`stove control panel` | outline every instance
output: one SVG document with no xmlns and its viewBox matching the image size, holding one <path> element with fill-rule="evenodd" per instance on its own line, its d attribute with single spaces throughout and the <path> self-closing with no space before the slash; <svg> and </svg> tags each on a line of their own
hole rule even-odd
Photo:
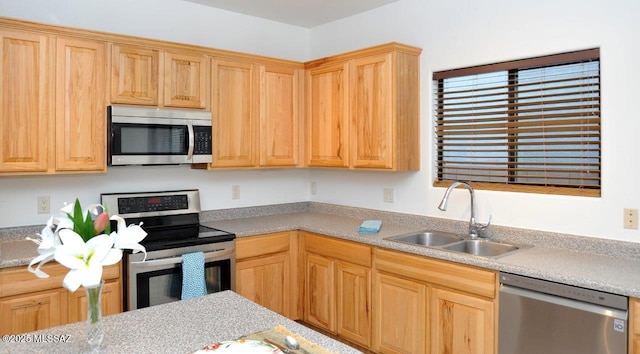
<svg viewBox="0 0 640 354">
<path fill-rule="evenodd" d="M 125 214 L 132 213 L 137 213 L 158 211 L 177 210 L 188 209 L 188 199 L 186 195 L 170 195 L 166 196 L 154 196 L 140 197 L 118 198 L 118 207 L 119 213 Z"/>
<path fill-rule="evenodd" d="M 101 194 L 102 203 L 110 212 L 115 213 L 124 218 L 133 217 L 148 217 L 168 215 L 174 215 L 196 213 L 200 213 L 200 202 L 198 190 L 179 190 L 175 191 L 135 193 L 123 193 Z"/>
</svg>

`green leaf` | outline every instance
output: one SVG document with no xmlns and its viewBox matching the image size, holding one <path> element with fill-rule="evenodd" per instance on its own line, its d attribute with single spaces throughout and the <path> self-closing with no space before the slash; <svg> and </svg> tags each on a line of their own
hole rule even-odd
<svg viewBox="0 0 640 354">
<path fill-rule="evenodd" d="M 86 242 L 90 239 L 95 236 L 95 231 L 93 222 L 88 212 L 86 218 L 87 219 L 83 218 L 83 213 L 82 208 L 78 199 L 76 199 L 73 210 L 73 215 L 68 214 L 68 216 L 73 223 L 73 231 L 80 235 L 82 239 Z"/>
</svg>

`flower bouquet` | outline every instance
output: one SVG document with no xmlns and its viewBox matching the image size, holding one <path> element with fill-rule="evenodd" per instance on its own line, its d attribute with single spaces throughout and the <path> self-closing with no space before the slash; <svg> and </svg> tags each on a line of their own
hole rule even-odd
<svg viewBox="0 0 640 354">
<path fill-rule="evenodd" d="M 40 269 L 47 262 L 54 260 L 70 269 L 63 281 L 63 287 L 74 293 L 81 285 L 87 290 L 88 304 L 88 340 L 91 345 L 100 345 L 103 336 L 102 332 L 100 306 L 100 295 L 103 283 L 102 278 L 103 266 L 114 265 L 122 259 L 123 249 L 130 249 L 135 253 L 144 251 L 146 259 L 146 250 L 140 243 L 148 234 L 141 228 L 142 224 L 126 226 L 125 220 L 117 215 L 109 215 L 103 206 L 99 204 L 93 204 L 83 210 L 77 198 L 75 203 L 64 206 L 58 214 L 51 217 L 39 235 L 40 239 L 26 238 L 38 244 L 37 250 L 39 255 L 29 263 L 28 270 L 43 279 L 50 276 Z M 111 232 L 110 220 L 117 221 L 117 232 Z"/>
</svg>

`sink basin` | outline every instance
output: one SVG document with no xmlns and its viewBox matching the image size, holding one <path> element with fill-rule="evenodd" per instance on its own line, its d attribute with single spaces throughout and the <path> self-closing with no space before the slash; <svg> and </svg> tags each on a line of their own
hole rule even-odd
<svg viewBox="0 0 640 354">
<path fill-rule="evenodd" d="M 489 257 L 496 257 L 522 248 L 524 246 L 503 243 L 487 240 L 481 240 L 476 239 L 472 240 L 466 240 L 450 244 L 442 247 L 442 249 L 459 252 L 480 256 Z"/>
<path fill-rule="evenodd" d="M 407 234 L 391 237 L 387 239 L 389 240 L 416 245 L 432 247 L 442 246 L 463 240 L 456 235 L 451 233 L 432 231 L 422 231 L 420 232 Z"/>
</svg>

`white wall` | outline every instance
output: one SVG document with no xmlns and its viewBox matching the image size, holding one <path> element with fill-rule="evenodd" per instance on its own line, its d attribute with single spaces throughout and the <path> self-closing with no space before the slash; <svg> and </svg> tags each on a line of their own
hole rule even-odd
<svg viewBox="0 0 640 354">
<path fill-rule="evenodd" d="M 421 172 L 396 174 L 312 171 L 310 177 L 318 186 L 318 195 L 310 196 L 312 200 L 456 219 L 469 218 L 468 193 L 460 189 L 452 198 L 447 212 L 438 211 L 437 206 L 444 192 L 442 188 L 433 188 L 431 74 L 435 71 L 596 47 L 601 48 L 602 104 L 602 198 L 588 198 L 482 191 L 477 192 L 478 220 L 485 221 L 491 213 L 494 224 L 640 242 L 640 231 L 622 229 L 623 207 L 640 208 L 640 123 L 635 106 L 638 100 L 640 75 L 637 65 L 640 49 L 638 45 L 640 3 L 636 0 L 546 0 L 531 2 L 507 0 L 453 0 L 443 1 L 401 0 L 372 11 L 311 29 L 311 57 L 320 57 L 391 41 L 397 41 L 423 48 L 421 59 L 422 168 Z M 395 204 L 382 202 L 382 188 L 395 188 Z"/>
<path fill-rule="evenodd" d="M 388 173 L 321 170 L 225 171 L 215 172 L 192 171 L 185 167 L 125 167 L 121 170 L 113 168 L 104 176 L 55 176 L 0 179 L 0 227 L 36 224 L 46 221 L 46 216 L 35 214 L 36 196 L 51 195 L 53 206 L 76 196 L 96 202 L 100 192 L 182 188 L 200 188 L 205 195 L 202 208 L 211 209 L 309 200 L 456 219 L 468 219 L 468 196 L 461 190 L 455 193 L 445 214 L 436 208 L 444 190 L 433 186 L 432 155 L 431 75 L 434 71 L 594 47 L 601 47 L 602 95 L 603 186 L 601 199 L 478 191 L 479 221 L 485 221 L 491 213 L 495 224 L 640 242 L 640 231 L 622 229 L 622 211 L 624 207 L 640 208 L 640 138 L 640 122 L 635 115 L 634 105 L 640 90 L 631 83 L 640 81 L 640 71 L 634 66 L 640 50 L 637 44 L 640 22 L 636 21 L 640 6 L 638 0 L 541 0 L 533 2 L 506 0 L 452 0 L 444 1 L 402 0 L 358 15 L 309 30 L 214 9 L 179 0 L 0 0 L 0 15 L 37 21 L 195 44 L 302 61 L 392 41 L 396 41 L 421 47 L 422 171 L 407 173 Z M 382 188 L 394 188 L 395 204 L 382 202 Z M 230 200 L 231 186 L 241 185 L 241 200 Z M 308 181 L 317 181 L 318 194 L 309 197 Z"/>
</svg>

